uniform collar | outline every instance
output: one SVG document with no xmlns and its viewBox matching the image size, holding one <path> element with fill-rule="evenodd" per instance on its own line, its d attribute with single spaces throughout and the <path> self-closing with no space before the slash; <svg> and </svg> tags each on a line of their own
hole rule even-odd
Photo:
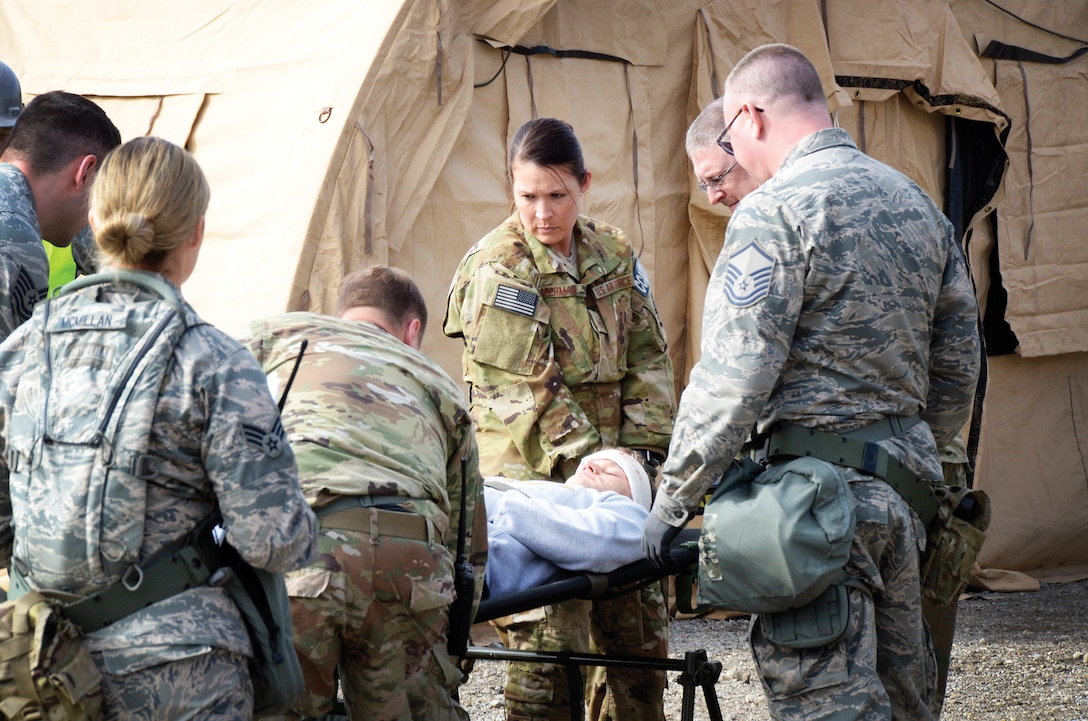
<svg viewBox="0 0 1088 721">
<path fill-rule="evenodd" d="M 834 147 L 843 147 L 858 148 L 847 131 L 841 128 L 827 128 L 812 133 L 803 139 L 787 154 L 775 175 L 777 175 L 790 165 L 807 155 Z"/>
</svg>

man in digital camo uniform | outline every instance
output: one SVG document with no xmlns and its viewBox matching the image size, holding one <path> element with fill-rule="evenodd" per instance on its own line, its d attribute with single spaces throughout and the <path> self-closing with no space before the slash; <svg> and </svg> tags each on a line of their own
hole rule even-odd
<svg viewBox="0 0 1088 721">
<path fill-rule="evenodd" d="M 336 695 L 335 671 L 338 667 L 346 705 L 353 717 L 382 721 L 468 719 L 453 695 L 463 676 L 446 648 L 450 604 L 454 599 L 454 565 L 463 494 L 467 534 L 465 550 L 476 571 L 477 586 L 473 608 L 478 604 L 486 560 L 486 522 L 473 428 L 459 388 L 447 374 L 419 351 L 428 315 L 419 288 L 404 271 L 380 266 L 348 275 L 341 287 L 335 318 L 311 313 L 290 313 L 252 324 L 247 344 L 268 373 L 274 396 L 282 392 L 301 352 L 302 357 L 284 407 L 283 423 L 296 454 L 303 490 L 320 519 L 320 559 L 288 576 L 297 649 L 308 689 L 294 709 L 302 717 L 329 713 Z"/>
<path fill-rule="evenodd" d="M 0 165 L 0 340 L 29 318 L 35 305 L 45 297 L 49 284 L 49 264 L 42 242 L 43 238 L 57 246 L 66 246 L 87 227 L 87 195 L 101 161 L 110 150 L 120 144 L 120 133 L 98 105 L 80 96 L 53 90 L 36 97 L 21 111 Z"/>
<path fill-rule="evenodd" d="M 718 145 L 717 140 L 726 127 L 722 99 L 718 98 L 706 106 L 691 124 L 686 135 L 686 151 L 693 166 L 699 189 L 706 192 L 710 205 L 723 204 L 732 212 L 743 198 L 760 186 L 757 180 L 751 177 L 735 158 Z M 923 614 L 931 634 L 937 666 L 938 678 L 933 707 L 938 713 L 944 700 L 954 638 L 957 603 L 939 605 L 923 599 Z M 969 463 L 966 447 L 961 434 L 955 434 L 947 447 L 941 448 L 940 454 L 945 485 L 967 487 L 966 470 Z"/>
<path fill-rule="evenodd" d="M 942 476 L 938 451 L 965 425 L 980 364 L 975 299 L 951 225 L 922 190 L 903 175 L 861 153 L 845 131 L 833 128 L 818 74 L 804 55 L 788 45 L 770 45 L 755 49 L 736 65 L 727 81 L 723 102 L 727 129 L 720 141 L 762 185 L 737 206 L 706 297 L 702 356 L 683 395 L 663 479 L 643 537 L 648 556 L 659 560 L 715 479 L 720 478 L 753 429 L 763 434 L 784 423 L 839 434 L 865 427 L 872 431 L 877 445 L 924 480 L 938 483 Z M 918 564 L 925 529 L 905 500 L 882 479 L 842 466 L 856 503 L 857 524 L 847 574 L 862 587 L 849 589 L 849 620 L 844 636 L 824 647 L 800 650 L 770 642 L 758 616 L 753 619 L 749 643 L 774 718 L 931 719 L 935 670 L 933 652 L 922 620 Z"/>
</svg>

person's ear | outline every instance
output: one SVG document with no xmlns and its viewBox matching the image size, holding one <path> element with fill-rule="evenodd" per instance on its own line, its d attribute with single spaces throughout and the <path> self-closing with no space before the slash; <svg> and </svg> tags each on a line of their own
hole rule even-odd
<svg viewBox="0 0 1088 721">
<path fill-rule="evenodd" d="M 202 215 L 198 220 L 193 236 L 189 242 L 192 247 L 199 248 L 203 241 L 205 225 L 205 216 Z"/>
<path fill-rule="evenodd" d="M 403 326 L 402 333 L 402 341 L 416 350 L 420 350 L 423 338 L 422 329 L 422 321 L 418 318 L 414 318 Z"/>
<path fill-rule="evenodd" d="M 753 138 L 758 139 L 763 136 L 764 131 L 765 117 L 764 113 L 755 109 L 750 103 L 747 108 L 751 125 Z"/>
<path fill-rule="evenodd" d="M 75 186 L 77 190 L 83 190 L 93 179 L 98 166 L 97 156 L 92 154 L 83 156 L 80 160 L 76 170 L 74 178 Z"/>
<path fill-rule="evenodd" d="M 583 195 L 589 190 L 592 174 L 589 170 L 586 170 L 584 180 L 581 185 L 580 190 L 580 194 Z"/>
</svg>

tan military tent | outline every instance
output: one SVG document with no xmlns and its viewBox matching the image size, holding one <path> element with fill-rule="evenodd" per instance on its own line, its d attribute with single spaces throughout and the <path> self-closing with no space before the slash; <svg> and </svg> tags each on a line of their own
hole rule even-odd
<svg viewBox="0 0 1088 721">
<path fill-rule="evenodd" d="M 467 247 L 508 214 L 504 152 L 513 129 L 530 117 L 550 115 L 570 120 L 583 143 L 594 178 L 585 212 L 625 228 L 650 272 L 679 370 L 697 359 L 702 301 L 727 218 L 698 192 L 682 147 L 684 129 L 700 108 L 718 94 L 731 65 L 752 47 L 775 40 L 805 49 L 821 72 L 831 107 L 864 150 L 910 174 L 944 205 L 966 241 L 992 351 L 975 484 L 994 495 L 995 519 L 981 561 L 988 584 L 1010 587 L 1056 570 L 1069 575 L 1088 570 L 1088 477 L 1077 434 L 1085 434 L 1088 246 L 1076 241 L 1084 220 L 1086 150 L 1070 111 L 1084 107 L 1086 58 L 1051 64 L 1031 57 L 982 58 L 990 39 L 1060 59 L 1075 53 L 1088 35 L 1088 10 L 1074 0 L 1043 4 L 1022 0 L 671 0 L 280 0 L 159 2 L 48 0 L 6 0 L 0 7 L 0 57 L 19 73 L 27 96 L 59 88 L 93 97 L 114 118 L 125 138 L 152 133 L 186 145 L 204 166 L 214 190 L 203 257 L 184 293 L 206 318 L 235 333 L 250 319 L 288 309 L 329 310 L 343 272 L 379 262 L 407 268 L 422 282 L 434 318 L 424 348 L 457 377 L 460 347 L 438 332 L 449 277 Z"/>
</svg>

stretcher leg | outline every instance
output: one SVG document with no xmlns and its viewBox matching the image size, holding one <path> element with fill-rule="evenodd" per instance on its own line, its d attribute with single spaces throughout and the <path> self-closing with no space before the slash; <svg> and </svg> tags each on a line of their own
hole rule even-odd
<svg viewBox="0 0 1088 721">
<path fill-rule="evenodd" d="M 464 657 L 475 660 L 514 661 L 541 661 L 564 666 L 567 675 L 572 721 L 580 721 L 584 704 L 583 679 L 580 666 L 614 666 L 644 668 L 669 671 L 679 671 L 678 683 L 683 687 L 682 706 L 682 721 L 694 721 L 695 690 L 701 687 L 711 721 L 723 721 L 715 686 L 722 669 L 722 663 L 708 660 L 705 650 L 687 651 L 683 659 L 662 658 L 646 658 L 585 653 L 514 650 L 491 647 L 470 647 Z"/>
</svg>

